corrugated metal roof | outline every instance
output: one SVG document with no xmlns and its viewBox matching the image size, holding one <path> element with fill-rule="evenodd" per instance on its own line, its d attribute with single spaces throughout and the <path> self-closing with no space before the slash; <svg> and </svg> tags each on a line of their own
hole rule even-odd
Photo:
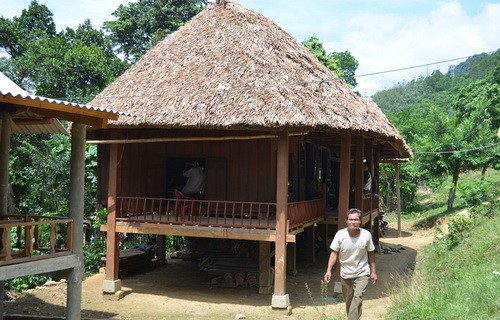
<svg viewBox="0 0 500 320">
<path fill-rule="evenodd" d="M 58 119 L 53 118 L 54 113 L 41 112 L 43 108 L 51 109 L 50 105 L 58 105 L 59 118 L 69 120 L 73 120 L 76 118 L 67 115 L 76 114 L 84 115 L 88 121 L 91 119 L 117 119 L 117 115 L 130 116 L 127 112 L 116 111 L 84 104 L 74 103 L 56 99 L 48 98 L 30 94 L 21 88 L 6 76 L 0 72 L 0 101 L 17 108 L 13 115 L 13 133 L 22 134 L 66 133 L 68 133 Z M 37 111 L 39 101 L 43 106 Z M 28 106 L 28 108 L 21 108 L 16 106 Z M 50 116 L 43 116 L 44 113 Z M 67 118 L 62 117 L 63 113 Z M 91 121 L 90 123 L 96 123 Z"/>
<path fill-rule="evenodd" d="M 77 108 L 103 112 L 120 115 L 131 116 L 131 114 L 126 112 L 111 110 L 113 109 L 103 108 L 97 107 L 84 104 L 74 103 L 56 99 L 48 98 L 40 96 L 32 95 L 23 90 L 25 93 L 18 93 L 4 90 L 0 87 L 0 95 L 13 97 L 16 98 L 27 99 L 37 101 L 45 102 Z"/>
</svg>

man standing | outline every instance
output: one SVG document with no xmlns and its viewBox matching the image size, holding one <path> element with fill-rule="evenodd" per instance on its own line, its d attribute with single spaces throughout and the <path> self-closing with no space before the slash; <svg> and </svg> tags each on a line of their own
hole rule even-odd
<svg viewBox="0 0 500 320">
<path fill-rule="evenodd" d="M 329 283 L 331 279 L 331 271 L 338 258 L 340 265 L 340 271 L 343 295 L 346 303 L 346 310 L 349 320 L 358 320 L 362 312 L 362 296 L 366 289 L 369 280 L 375 285 L 377 278 L 375 259 L 374 246 L 370 232 L 361 228 L 362 212 L 358 209 L 349 209 L 347 212 L 347 227 L 338 231 L 335 236 L 330 247 L 332 249 L 324 279 L 325 283 Z"/>
</svg>

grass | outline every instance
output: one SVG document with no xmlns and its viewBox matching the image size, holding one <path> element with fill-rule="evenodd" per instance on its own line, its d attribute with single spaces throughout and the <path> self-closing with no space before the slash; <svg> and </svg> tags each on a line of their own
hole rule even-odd
<svg viewBox="0 0 500 320">
<path fill-rule="evenodd" d="M 313 296 L 313 294 L 308 284 L 306 283 L 305 285 L 307 292 L 312 304 L 314 307 L 319 317 L 314 319 L 319 320 L 342 320 L 346 317 L 338 315 L 327 315 L 321 310 L 320 309 Z M 328 289 L 328 285 L 322 279 L 320 288 L 321 292 L 321 306 L 325 306 L 329 304 L 328 297 L 329 296 Z"/>
<path fill-rule="evenodd" d="M 500 221 L 498 211 L 498 194 L 494 194 L 500 185 L 500 175 L 498 171 L 492 171 L 486 177 L 492 185 L 490 192 L 496 200 L 481 206 L 497 206 L 490 210 L 494 214 L 488 216 L 477 214 L 473 219 L 473 227 L 468 231 L 459 230 L 459 245 L 449 246 L 442 239 L 437 241 L 427 248 L 423 261 L 417 267 L 417 271 L 410 284 L 402 281 L 400 287 L 395 290 L 393 305 L 386 316 L 387 320 L 407 319 L 411 320 L 456 319 L 464 320 L 473 319 L 500 319 L 500 301 L 498 293 L 500 289 L 500 258 L 500 239 L 497 234 L 500 229 Z M 448 190 L 443 187 L 438 193 L 430 195 L 426 194 L 426 199 L 422 207 L 423 211 L 411 213 L 410 218 L 421 217 L 415 227 L 424 228 L 429 228 L 441 217 L 453 216 L 454 212 L 446 212 L 446 202 L 443 193 Z M 464 188 L 481 183 L 479 173 L 471 173 L 461 177 Z M 457 211 L 468 207 L 465 201 L 458 201 Z"/>
</svg>

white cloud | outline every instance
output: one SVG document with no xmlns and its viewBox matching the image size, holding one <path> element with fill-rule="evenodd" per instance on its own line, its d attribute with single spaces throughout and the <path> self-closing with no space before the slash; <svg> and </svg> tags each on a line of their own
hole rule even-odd
<svg viewBox="0 0 500 320">
<path fill-rule="evenodd" d="M 323 42 L 328 51 L 339 51 L 348 50 L 357 58 L 360 64 L 357 73 L 359 75 L 419 65 L 462 57 L 478 53 L 496 50 L 500 47 L 500 4 L 488 4 L 482 7 L 479 13 L 475 16 L 470 16 L 458 2 L 439 2 L 437 7 L 426 15 L 408 18 L 401 15 L 387 14 L 358 14 L 351 17 L 346 33 L 336 42 Z M 356 89 L 363 94 L 372 94 L 378 90 L 387 89 L 398 83 L 411 80 L 419 76 L 426 76 L 436 69 L 446 72 L 451 64 L 457 64 L 462 61 L 453 62 L 366 77 L 359 77 Z"/>
</svg>

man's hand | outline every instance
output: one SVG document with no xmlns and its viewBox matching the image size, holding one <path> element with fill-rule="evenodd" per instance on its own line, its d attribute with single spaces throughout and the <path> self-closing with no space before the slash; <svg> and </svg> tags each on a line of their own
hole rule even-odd
<svg viewBox="0 0 500 320">
<path fill-rule="evenodd" d="M 378 278 L 377 273 L 375 272 L 371 272 L 370 279 L 371 283 L 374 284 L 377 282 Z M 326 278 L 326 275 L 325 276 Z"/>
<path fill-rule="evenodd" d="M 327 271 L 324 276 L 324 281 L 327 283 L 329 283 L 331 279 L 331 271 Z"/>
</svg>

